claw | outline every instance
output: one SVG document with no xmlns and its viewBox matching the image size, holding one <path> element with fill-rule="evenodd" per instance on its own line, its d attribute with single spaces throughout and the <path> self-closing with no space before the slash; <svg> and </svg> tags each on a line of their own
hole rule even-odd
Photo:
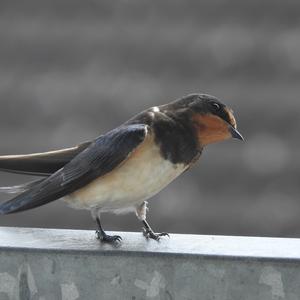
<svg viewBox="0 0 300 300">
<path fill-rule="evenodd" d="M 111 236 L 104 233 L 98 230 L 96 232 L 96 238 L 100 240 L 101 242 L 112 243 L 112 244 L 116 243 L 120 243 L 122 239 L 122 237 L 117 235 Z"/>
<path fill-rule="evenodd" d="M 144 228 L 143 229 L 143 235 L 148 239 L 150 238 L 155 240 L 158 241 L 159 241 L 162 236 L 168 236 L 170 238 L 169 234 L 166 232 L 159 233 L 155 233 L 151 230 Z"/>
<path fill-rule="evenodd" d="M 160 236 L 167 236 L 169 239 L 170 237 L 169 233 L 165 232 L 159 233 Z"/>
</svg>

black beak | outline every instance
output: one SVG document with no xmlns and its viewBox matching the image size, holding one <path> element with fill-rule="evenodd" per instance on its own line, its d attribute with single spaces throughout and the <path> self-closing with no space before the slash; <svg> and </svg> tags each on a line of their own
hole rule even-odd
<svg viewBox="0 0 300 300">
<path fill-rule="evenodd" d="M 244 140 L 243 136 L 239 133 L 239 131 L 232 126 L 230 124 L 229 129 L 229 130 L 233 138 L 234 138 L 244 141 Z"/>
</svg>

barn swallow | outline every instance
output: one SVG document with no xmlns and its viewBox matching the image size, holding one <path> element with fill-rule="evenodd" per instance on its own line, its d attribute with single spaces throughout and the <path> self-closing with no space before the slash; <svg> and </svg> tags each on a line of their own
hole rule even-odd
<svg viewBox="0 0 300 300">
<path fill-rule="evenodd" d="M 98 225 L 97 238 L 104 242 L 119 242 L 122 237 L 107 235 L 100 224 L 100 213 L 105 212 L 123 213 L 133 211 L 143 224 L 144 236 L 157 240 L 168 233 L 155 233 L 146 220 L 147 200 L 159 192 L 177 177 L 192 166 L 200 157 L 204 147 L 209 144 L 225 140 L 232 137 L 243 140 L 242 136 L 237 130 L 237 124 L 232 110 L 223 104 L 215 97 L 204 94 L 192 94 L 167 104 L 150 108 L 138 114 L 120 126 L 97 138 L 74 147 L 55 151 L 22 155 L 12 155 L 0 156 L 0 170 L 4 171 L 42 176 L 42 178 L 19 186 L 5 187 L 0 188 L 3 192 L 18 193 L 16 197 L 0 205 L 0 214 L 7 214 L 19 212 L 38 207 L 58 199 L 64 199 L 71 207 L 90 210 L 93 217 Z"/>
</svg>

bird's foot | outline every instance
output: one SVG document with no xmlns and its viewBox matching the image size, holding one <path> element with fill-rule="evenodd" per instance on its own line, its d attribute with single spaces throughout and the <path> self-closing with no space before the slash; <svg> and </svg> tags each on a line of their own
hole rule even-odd
<svg viewBox="0 0 300 300">
<path fill-rule="evenodd" d="M 170 237 L 168 233 L 166 232 L 158 233 L 154 233 L 153 230 L 147 228 L 143 228 L 143 235 L 148 239 L 150 238 L 155 240 L 158 241 L 159 241 L 162 236 L 166 236 Z"/>
<path fill-rule="evenodd" d="M 122 237 L 117 235 L 112 236 L 108 235 L 104 232 L 102 232 L 99 230 L 97 230 L 96 233 L 96 238 L 100 240 L 101 242 L 112 243 L 110 244 L 120 243 L 122 239 Z"/>
</svg>

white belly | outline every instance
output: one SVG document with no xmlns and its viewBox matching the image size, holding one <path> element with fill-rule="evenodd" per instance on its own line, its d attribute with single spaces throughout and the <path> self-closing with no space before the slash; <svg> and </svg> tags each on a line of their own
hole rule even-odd
<svg viewBox="0 0 300 300">
<path fill-rule="evenodd" d="M 145 200 L 151 197 L 160 191 L 184 171 L 188 167 L 182 164 L 175 165 L 161 156 L 159 147 L 154 143 L 153 138 L 150 136 L 136 149 L 126 161 L 114 170 L 107 174 L 93 181 L 83 188 L 73 193 L 69 196 L 64 198 L 71 207 L 87 209 L 98 209 L 102 211 L 120 211 L 134 208 L 139 205 Z"/>
</svg>

